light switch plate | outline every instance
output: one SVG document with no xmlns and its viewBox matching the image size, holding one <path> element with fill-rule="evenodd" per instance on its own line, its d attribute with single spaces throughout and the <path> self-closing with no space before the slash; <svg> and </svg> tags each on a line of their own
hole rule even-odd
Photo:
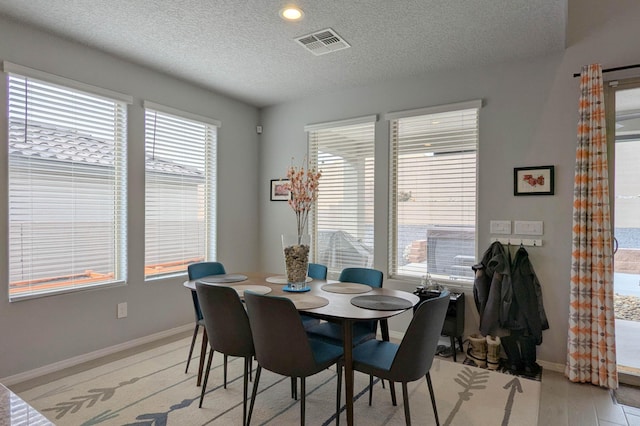
<svg viewBox="0 0 640 426">
<path fill-rule="evenodd" d="M 511 234 L 511 221 L 506 220 L 491 220 L 490 223 L 490 233 L 493 234 Z"/>
<path fill-rule="evenodd" d="M 543 235 L 543 221 L 514 221 L 514 233 L 518 235 Z"/>
</svg>

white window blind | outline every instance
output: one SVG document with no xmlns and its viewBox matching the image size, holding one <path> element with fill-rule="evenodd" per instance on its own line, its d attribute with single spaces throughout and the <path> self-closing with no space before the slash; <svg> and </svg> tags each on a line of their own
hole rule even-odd
<svg viewBox="0 0 640 426">
<path fill-rule="evenodd" d="M 374 134 L 375 117 L 365 117 L 364 119 L 310 126 L 306 128 L 308 132 L 310 157 L 311 162 L 322 174 L 319 183 L 318 200 L 312 216 L 311 225 L 314 239 L 315 261 L 326 265 L 329 269 L 329 278 L 336 278 L 342 269 L 348 267 L 372 267 L 374 242 L 373 232 L 374 208 Z"/>
<path fill-rule="evenodd" d="M 217 126 L 204 121 L 194 119 L 192 115 L 179 116 L 150 107 L 146 103 L 145 117 L 146 177 L 145 242 L 145 278 L 156 278 L 186 271 L 187 264 L 215 258 L 215 214 L 216 146 Z"/>
<path fill-rule="evenodd" d="M 480 101 L 421 111 L 436 111 L 415 116 L 404 113 L 392 113 L 387 118 L 391 118 L 390 193 L 390 235 L 389 274 L 393 277 L 423 277 L 428 274 L 434 279 L 473 280 L 472 266 L 475 259 L 476 187 L 476 159 L 478 140 L 478 114 Z"/>
<path fill-rule="evenodd" d="M 9 252 L 9 299 L 29 297 L 124 281 L 126 268 L 126 102 L 14 73 L 11 64 L 5 63 L 5 71 L 10 73 L 8 78 Z"/>
</svg>

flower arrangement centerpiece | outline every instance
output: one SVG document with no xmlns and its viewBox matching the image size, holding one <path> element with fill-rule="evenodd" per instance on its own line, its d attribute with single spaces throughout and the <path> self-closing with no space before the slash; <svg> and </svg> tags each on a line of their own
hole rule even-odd
<svg viewBox="0 0 640 426">
<path fill-rule="evenodd" d="M 296 215 L 296 227 L 297 233 L 295 237 L 283 235 L 283 245 L 288 284 L 291 289 L 300 290 L 305 288 L 308 264 L 310 239 L 306 232 L 308 221 L 308 215 L 317 199 L 318 195 L 319 180 L 321 176 L 321 172 L 309 167 L 307 161 L 307 167 L 302 166 L 298 167 L 291 165 L 286 172 L 288 181 L 285 185 L 290 192 L 288 203 Z"/>
</svg>

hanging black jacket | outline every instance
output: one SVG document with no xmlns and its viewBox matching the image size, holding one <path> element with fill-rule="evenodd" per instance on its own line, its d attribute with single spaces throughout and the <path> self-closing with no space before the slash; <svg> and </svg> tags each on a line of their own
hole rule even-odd
<svg viewBox="0 0 640 426">
<path fill-rule="evenodd" d="M 505 335 L 499 330 L 505 327 L 511 307 L 512 293 L 510 259 L 500 242 L 494 242 L 484 254 L 480 263 L 471 267 L 475 272 L 474 287 L 473 291 L 475 304 L 480 316 L 479 330 L 482 335 Z"/>
<path fill-rule="evenodd" d="M 529 259 L 528 253 L 524 247 L 520 247 L 517 252 L 512 263 L 511 272 L 511 283 L 513 290 L 513 302 L 511 306 L 507 323 L 504 325 L 511 330 L 520 330 L 526 335 L 533 337 L 537 345 L 542 344 L 542 330 L 547 330 L 549 326 L 543 304 L 541 287 L 532 265 Z"/>
</svg>

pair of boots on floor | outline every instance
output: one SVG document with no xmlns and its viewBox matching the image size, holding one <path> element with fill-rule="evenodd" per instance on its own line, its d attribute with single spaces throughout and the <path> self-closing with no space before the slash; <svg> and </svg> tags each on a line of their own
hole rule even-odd
<svg viewBox="0 0 640 426">
<path fill-rule="evenodd" d="M 487 368 L 491 370 L 498 370 L 500 363 L 501 341 L 500 337 L 487 335 L 486 337 L 479 335 L 473 334 L 469 336 L 469 346 L 467 350 L 467 358 L 474 362 L 477 367 L 483 368 Z"/>
<path fill-rule="evenodd" d="M 474 362 L 477 367 L 486 368 L 493 370 L 497 370 L 500 365 L 500 360 L 501 344 L 504 349 L 507 357 L 507 368 L 514 374 L 522 374 L 528 377 L 535 377 L 541 372 L 541 368 L 536 361 L 536 346 L 535 341 L 531 336 L 527 336 L 516 332 L 511 335 L 502 337 L 484 336 L 473 334 L 469 337 L 469 346 L 467 350 L 467 358 Z"/>
</svg>

